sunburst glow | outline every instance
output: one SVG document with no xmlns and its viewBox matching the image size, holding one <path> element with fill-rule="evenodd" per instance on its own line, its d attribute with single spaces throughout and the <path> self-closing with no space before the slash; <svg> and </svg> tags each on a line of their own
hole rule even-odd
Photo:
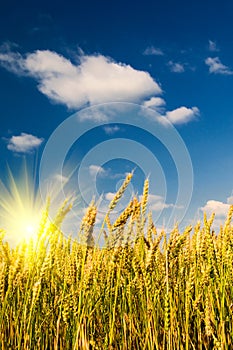
<svg viewBox="0 0 233 350">
<path fill-rule="evenodd" d="M 27 240 L 36 236 L 39 226 L 42 210 L 42 202 L 38 192 L 36 191 L 32 176 L 30 176 L 25 165 L 19 179 L 15 178 L 9 169 L 8 182 L 6 185 L 0 180 L 0 227 L 6 231 L 8 241 L 16 243 L 22 240 Z"/>
</svg>

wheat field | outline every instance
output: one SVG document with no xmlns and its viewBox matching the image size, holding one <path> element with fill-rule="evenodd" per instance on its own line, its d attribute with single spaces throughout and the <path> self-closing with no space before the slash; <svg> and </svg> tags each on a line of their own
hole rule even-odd
<svg viewBox="0 0 233 350">
<path fill-rule="evenodd" d="M 177 225 L 169 235 L 165 232 L 157 232 L 150 213 L 147 209 L 149 183 L 146 179 L 141 202 L 135 196 L 116 220 L 112 220 L 111 214 L 131 180 L 130 173 L 110 204 L 99 233 L 105 237 L 105 247 L 98 246 L 94 232 L 97 210 L 95 202 L 91 203 L 83 219 L 76 239 L 67 238 L 61 230 L 61 224 L 71 207 L 67 201 L 63 204 L 53 221 L 49 221 L 49 203 L 44 210 L 36 240 L 22 243 L 11 249 L 5 238 L 3 229 L 0 234 L 0 349 L 5 350 L 31 350 L 44 349 L 48 350 L 109 349 L 170 350 L 233 349 L 233 228 L 231 222 L 233 210 L 231 206 L 224 226 L 220 227 L 218 233 L 212 230 L 214 215 L 208 219 L 205 214 L 202 223 L 198 221 L 195 227 L 190 226 L 180 233 Z"/>
</svg>

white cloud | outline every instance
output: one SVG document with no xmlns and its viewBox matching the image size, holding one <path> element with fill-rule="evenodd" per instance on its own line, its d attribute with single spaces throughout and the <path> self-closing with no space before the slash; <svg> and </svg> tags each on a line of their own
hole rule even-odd
<svg viewBox="0 0 233 350">
<path fill-rule="evenodd" d="M 178 73 L 183 73 L 185 70 L 184 65 L 180 63 L 176 63 L 172 61 L 170 61 L 169 60 L 168 65 L 170 68 L 171 72 Z"/>
<path fill-rule="evenodd" d="M 22 133 L 18 136 L 12 136 L 8 141 L 7 139 L 8 143 L 7 148 L 12 151 L 18 153 L 30 153 L 40 146 L 43 141 L 43 138 L 39 138 L 30 134 Z"/>
<path fill-rule="evenodd" d="M 229 210 L 230 204 L 224 203 L 220 201 L 213 200 L 209 200 L 205 205 L 205 206 L 200 208 L 201 211 L 206 213 L 209 217 L 212 213 L 215 213 L 216 217 L 225 218 L 227 215 Z"/>
<path fill-rule="evenodd" d="M 216 42 L 209 40 L 209 48 L 208 46 L 209 50 L 209 51 L 214 52 L 218 52 L 219 51 L 219 47 L 218 49 Z"/>
<path fill-rule="evenodd" d="M 174 205 L 165 203 L 164 199 L 163 197 L 159 195 L 155 195 L 149 194 L 148 197 L 148 206 L 151 211 L 161 211 L 161 210 L 169 208 L 174 207 Z M 112 192 L 107 192 L 105 195 L 105 199 L 109 201 L 110 201 L 115 197 L 116 193 Z M 139 196 L 139 201 L 143 200 L 142 199 L 142 195 Z"/>
<path fill-rule="evenodd" d="M 150 194 L 148 194 L 148 204 L 152 204 L 159 201 L 163 201 L 164 200 L 162 196 L 158 195 Z M 139 197 L 140 202 L 141 201 L 143 196 L 141 194 Z"/>
<path fill-rule="evenodd" d="M 161 93 L 161 89 L 157 82 L 152 78 L 148 72 L 136 70 L 129 65 L 122 63 L 117 63 L 113 59 L 100 55 L 89 55 L 79 54 L 79 64 L 74 64 L 70 60 L 55 52 L 47 50 L 38 50 L 33 53 L 28 53 L 25 57 L 20 54 L 11 51 L 0 53 L 0 64 L 9 70 L 18 74 L 31 76 L 37 80 L 39 91 L 55 102 L 64 104 L 70 108 L 76 109 L 88 104 L 94 104 L 108 102 L 112 101 L 139 102 L 147 97 Z"/>
<path fill-rule="evenodd" d="M 165 105 L 166 104 L 164 100 L 165 99 L 163 99 L 159 97 L 153 97 L 143 103 L 143 106 L 146 107 L 158 109 L 156 108 L 161 107 Z"/>
<path fill-rule="evenodd" d="M 194 119 L 196 119 L 194 118 L 200 114 L 199 109 L 196 107 L 189 108 L 182 106 L 184 107 L 180 107 L 172 111 L 167 112 L 165 116 L 171 123 L 176 124 L 181 124 L 186 123 Z"/>
<path fill-rule="evenodd" d="M 231 196 L 227 198 L 226 202 L 224 202 L 216 200 L 208 200 L 204 206 L 198 209 L 203 213 L 206 213 L 208 218 L 209 217 L 214 213 L 215 214 L 215 218 L 212 227 L 214 230 L 219 231 L 220 226 L 224 224 L 226 220 L 230 207 L 233 203 L 233 197 L 231 194 Z"/>
<path fill-rule="evenodd" d="M 90 165 L 89 168 L 89 172 L 91 176 L 96 177 L 97 175 L 98 174 L 102 176 L 104 176 L 106 174 L 106 170 L 102 167 L 97 165 Z"/>
<path fill-rule="evenodd" d="M 118 63 L 111 59 L 102 55 L 85 55 L 80 49 L 78 52 L 78 63 L 74 63 L 63 56 L 49 50 L 38 50 L 33 53 L 29 53 L 24 56 L 19 53 L 13 52 L 9 46 L 0 49 L 0 65 L 17 74 L 28 76 L 34 78 L 38 83 L 38 89 L 49 98 L 53 101 L 66 105 L 68 108 L 79 109 L 89 104 L 95 104 L 114 101 L 133 102 L 141 103 L 143 106 L 152 108 L 160 114 L 161 123 L 165 124 L 169 121 L 175 124 L 186 123 L 194 118 L 199 112 L 196 107 L 193 108 L 181 107 L 173 111 L 169 111 L 165 114 L 165 101 L 158 95 L 162 94 L 162 90 L 158 83 L 152 78 L 148 72 L 136 70 L 129 65 Z M 88 119 L 100 121 L 108 121 L 108 115 L 104 110 L 90 113 L 84 109 L 79 112 L 79 120 Z M 185 68 L 180 64 L 170 61 L 170 68 L 175 72 L 180 72 Z M 105 133 L 111 133 L 119 131 L 115 127 L 112 129 L 106 128 Z"/>
<path fill-rule="evenodd" d="M 214 58 L 208 57 L 205 61 L 206 65 L 209 66 L 209 73 L 217 74 L 228 75 L 232 75 L 233 73 L 233 71 L 228 67 L 221 63 L 221 62 L 218 56 Z"/>
<path fill-rule="evenodd" d="M 119 130 L 120 132 L 120 127 L 116 125 L 112 126 L 106 126 L 105 125 L 104 130 L 107 135 L 112 135 L 118 132 Z"/>
<path fill-rule="evenodd" d="M 151 211 L 161 211 L 165 209 L 172 208 L 174 207 L 174 204 L 169 203 L 165 203 L 165 199 L 162 196 L 158 195 L 149 194 L 148 197 L 148 206 Z M 139 200 L 141 201 L 142 197 L 143 196 L 139 196 Z"/>
<path fill-rule="evenodd" d="M 148 55 L 163 56 L 164 54 L 164 53 L 161 49 L 157 48 L 154 47 L 154 46 L 151 46 L 147 47 L 143 53 L 144 55 Z"/>
</svg>

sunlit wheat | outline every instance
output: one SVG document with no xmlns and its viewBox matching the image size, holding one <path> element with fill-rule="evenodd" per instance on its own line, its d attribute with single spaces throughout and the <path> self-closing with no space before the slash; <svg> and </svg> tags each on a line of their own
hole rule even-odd
<svg viewBox="0 0 233 350">
<path fill-rule="evenodd" d="M 67 238 L 63 233 L 61 227 L 62 221 L 71 208 L 69 201 L 64 203 L 53 220 L 49 222 L 49 200 L 41 215 L 41 220 L 38 225 L 36 239 L 24 241 L 11 248 L 4 236 L 4 230 L 0 231 L 0 350 L 43 350 L 115 349 L 188 350 L 233 349 L 233 231 L 232 222 L 233 206 L 231 206 L 224 227 L 217 232 L 212 231 L 214 217 L 208 218 L 204 216 L 203 224 L 199 221 L 193 229 L 190 225 L 181 233 L 177 225 L 169 235 L 164 232 L 157 232 L 151 213 L 147 212 L 149 181 L 145 181 L 141 203 L 135 196 L 116 220 L 112 221 L 111 212 L 122 196 L 133 175 L 129 174 L 124 183 L 111 202 L 101 229 L 105 235 L 106 246 L 99 247 L 94 233 L 97 211 L 96 203 L 92 202 L 85 213 L 76 239 Z M 17 236 L 17 220 L 13 226 Z"/>
</svg>

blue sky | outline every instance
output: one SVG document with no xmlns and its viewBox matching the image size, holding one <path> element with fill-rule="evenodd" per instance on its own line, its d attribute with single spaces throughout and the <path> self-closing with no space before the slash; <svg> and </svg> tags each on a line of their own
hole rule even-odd
<svg viewBox="0 0 233 350">
<path fill-rule="evenodd" d="M 92 148 L 92 161 L 87 168 L 89 180 L 96 184 L 98 194 L 110 199 L 124 177 L 135 165 L 130 156 L 125 160 L 109 160 L 107 140 L 114 140 L 116 149 L 121 142 L 119 138 L 134 140 L 154 154 L 154 159 L 160 163 L 160 168 L 151 161 L 150 174 L 143 172 L 144 160 L 139 158 L 130 195 L 134 190 L 140 197 L 144 177 L 153 174 L 153 165 L 159 171 L 158 178 L 165 177 L 166 191 L 155 187 L 150 199 L 151 207 L 155 215 L 160 211 L 161 215 L 157 223 L 161 225 L 175 206 L 178 185 L 176 164 L 169 153 L 156 137 L 145 133 L 143 121 L 148 107 L 152 112 L 150 124 L 152 132 L 156 129 L 160 120 L 169 122 L 171 128 L 176 129 L 186 146 L 190 156 L 194 175 L 192 199 L 183 226 L 196 218 L 205 210 L 210 213 L 214 210 L 217 214 L 217 223 L 223 218 L 233 200 L 232 189 L 233 158 L 232 154 L 233 114 L 232 92 L 233 88 L 233 4 L 231 0 L 217 1 L 146 1 L 140 2 L 124 1 L 97 1 L 40 2 L 36 4 L 26 1 L 22 4 L 15 1 L 1 5 L 0 22 L 0 76 L 1 126 L 0 153 L 1 179 L 6 180 L 6 162 L 16 173 L 22 158 L 39 166 L 41 157 L 52 134 L 67 118 L 85 108 L 104 103 L 109 104 L 110 111 L 112 102 L 128 102 L 143 106 L 144 110 L 141 121 L 142 130 L 136 128 L 133 114 L 128 114 L 126 121 L 130 126 L 120 125 L 117 115 L 110 123 L 100 116 L 98 107 L 90 110 L 87 118 L 78 122 L 93 125 L 94 129 L 71 145 L 64 163 L 73 174 L 68 187 L 77 186 L 78 166 Z M 97 163 L 98 144 L 104 143 L 106 159 L 101 165 Z M 95 123 L 98 117 L 102 124 L 98 128 Z M 151 184 L 157 180 L 150 176 Z M 153 118 L 159 118 L 153 125 Z"/>
</svg>

